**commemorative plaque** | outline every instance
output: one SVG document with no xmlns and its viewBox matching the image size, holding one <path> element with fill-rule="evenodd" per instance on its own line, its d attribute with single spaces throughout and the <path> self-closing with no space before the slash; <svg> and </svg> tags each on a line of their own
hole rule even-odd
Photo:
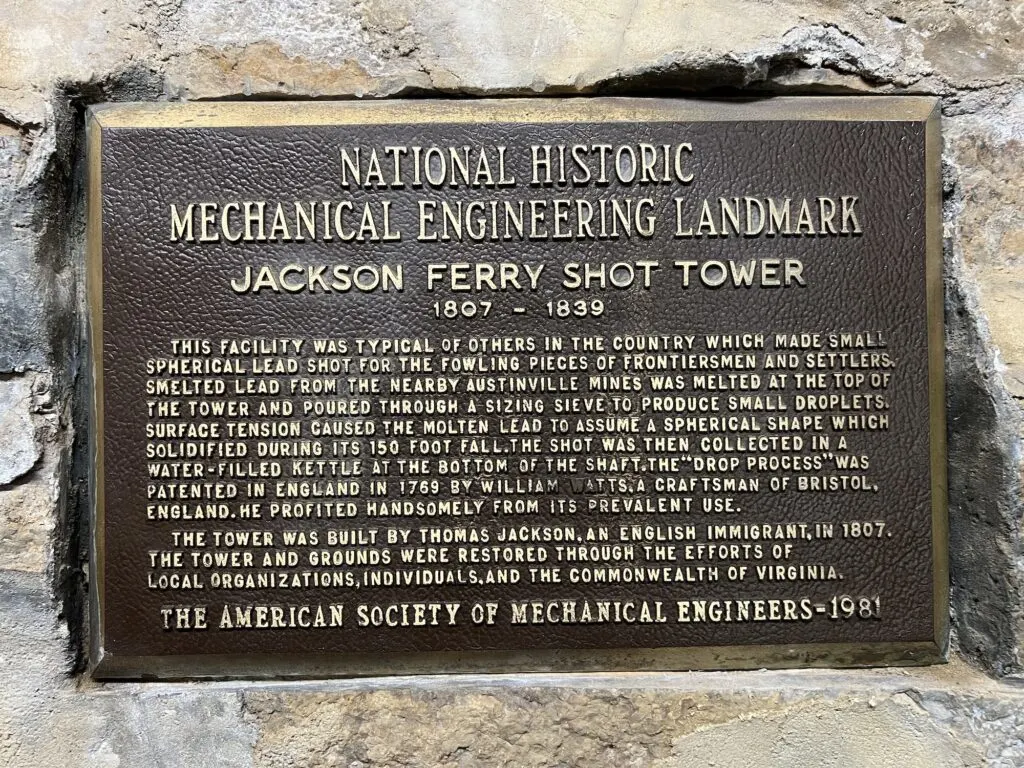
<svg viewBox="0 0 1024 768">
<path fill-rule="evenodd" d="M 89 123 L 89 291 L 94 402 L 93 669 L 97 677 L 279 676 L 473 670 L 663 669 L 927 663 L 943 659 L 947 610 L 938 111 L 927 98 L 812 98 L 733 101 L 602 99 L 433 102 L 113 105 L 92 110 Z"/>
</svg>

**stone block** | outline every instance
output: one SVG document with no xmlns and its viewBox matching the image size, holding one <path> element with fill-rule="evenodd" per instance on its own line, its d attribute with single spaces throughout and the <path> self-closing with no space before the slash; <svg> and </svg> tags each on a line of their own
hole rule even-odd
<svg viewBox="0 0 1024 768">
<path fill-rule="evenodd" d="M 30 471 L 36 465 L 42 454 L 42 449 L 35 436 L 35 427 L 32 417 L 33 403 L 32 378 L 25 376 L 15 376 L 0 381 L 0 445 L 3 449 L 0 453 L 0 488 L 13 482 Z"/>
</svg>

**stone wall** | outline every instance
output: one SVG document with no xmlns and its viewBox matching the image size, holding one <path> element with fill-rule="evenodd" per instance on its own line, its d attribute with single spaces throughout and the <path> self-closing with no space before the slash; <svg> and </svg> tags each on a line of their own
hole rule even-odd
<svg viewBox="0 0 1024 768">
<path fill-rule="evenodd" d="M 1021 404 L 1024 399 L 1024 5 L 1004 0 L 823 0 L 664 0 L 432 0 L 49 0 L 15 0 L 0 7 L 0 549 L 0 764 L 14 766 L 358 766 L 431 765 L 1024 766 L 1024 561 L 1021 539 Z M 374 98 L 391 96 L 616 94 L 932 94 L 943 101 L 953 651 L 949 666 L 903 670 L 432 677 L 298 683 L 96 684 L 81 676 L 88 509 L 82 412 L 82 128 L 84 107 L 102 101 L 241 98 Z"/>
</svg>

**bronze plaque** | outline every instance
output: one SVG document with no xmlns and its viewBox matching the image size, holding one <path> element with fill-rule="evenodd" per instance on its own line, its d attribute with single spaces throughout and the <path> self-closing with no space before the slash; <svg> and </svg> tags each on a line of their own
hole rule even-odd
<svg viewBox="0 0 1024 768">
<path fill-rule="evenodd" d="M 90 301 L 95 403 L 94 671 L 100 677 L 278 676 L 469 670 L 660 669 L 927 663 L 943 659 L 947 607 L 938 110 L 931 98 L 803 98 L 736 101 L 601 99 L 432 102 L 119 105 L 94 109 L 90 119 Z"/>
</svg>

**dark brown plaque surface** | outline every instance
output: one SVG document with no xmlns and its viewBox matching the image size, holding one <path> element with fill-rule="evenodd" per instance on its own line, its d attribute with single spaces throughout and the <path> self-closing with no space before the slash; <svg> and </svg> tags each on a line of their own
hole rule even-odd
<svg viewBox="0 0 1024 768">
<path fill-rule="evenodd" d="M 925 663 L 943 658 L 947 607 L 938 113 L 933 99 L 847 98 L 717 102 L 618 99 L 440 102 L 121 105 L 91 112 L 89 285 L 95 400 L 94 666 L 97 677 L 361 674 L 423 670 L 620 669 Z"/>
</svg>

